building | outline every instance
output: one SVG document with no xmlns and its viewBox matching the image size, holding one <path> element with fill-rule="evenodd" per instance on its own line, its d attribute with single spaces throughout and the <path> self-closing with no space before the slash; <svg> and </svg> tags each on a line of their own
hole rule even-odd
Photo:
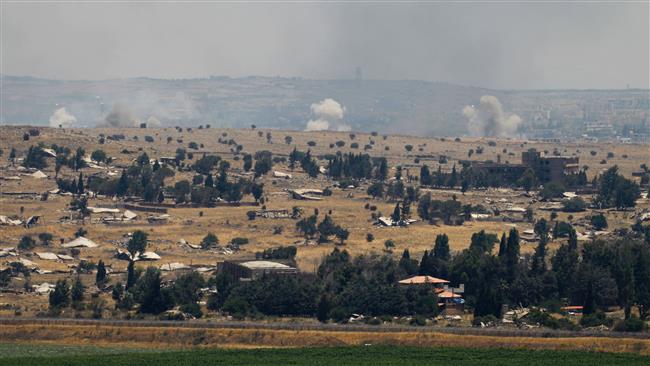
<svg viewBox="0 0 650 366">
<path fill-rule="evenodd" d="M 527 166 L 520 164 L 508 164 L 489 162 L 476 162 L 472 164 L 472 169 L 480 174 L 490 177 L 494 177 L 496 176 L 501 177 L 502 182 L 515 182 L 523 175 L 527 168 Z"/>
<path fill-rule="evenodd" d="M 399 284 L 403 286 L 421 286 L 428 285 L 432 286 L 434 292 L 439 300 L 438 305 L 444 314 L 450 315 L 453 314 L 462 314 L 464 310 L 464 304 L 465 302 L 461 295 L 464 293 L 464 284 L 462 284 L 456 288 L 449 286 L 449 281 L 430 276 L 416 276 L 399 281 Z"/>
<path fill-rule="evenodd" d="M 559 156 L 554 156 L 542 157 L 540 152 L 539 152 L 534 149 L 531 149 L 525 152 L 522 152 L 522 165 L 523 165 L 534 170 L 537 177 L 540 182 L 545 183 L 551 181 L 556 182 L 560 182 L 564 180 L 565 175 L 575 174 L 579 173 L 579 157 Z"/>
<path fill-rule="evenodd" d="M 218 271 L 221 273 L 225 273 L 241 280 L 254 280 L 268 274 L 279 275 L 294 275 L 298 273 L 297 268 L 276 262 L 260 260 L 238 262 L 234 261 L 225 261 L 218 266 Z"/>
</svg>

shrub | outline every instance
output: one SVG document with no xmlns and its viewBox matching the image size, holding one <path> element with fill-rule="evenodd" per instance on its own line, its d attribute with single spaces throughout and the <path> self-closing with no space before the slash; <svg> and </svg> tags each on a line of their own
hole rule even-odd
<svg viewBox="0 0 650 366">
<path fill-rule="evenodd" d="M 231 244 L 236 246 L 245 245 L 249 243 L 249 239 L 247 238 L 240 237 L 236 237 L 232 239 L 231 240 Z"/>
<path fill-rule="evenodd" d="M 426 324 L 426 319 L 424 316 L 420 315 L 417 315 L 411 319 L 409 323 L 410 325 L 417 326 L 425 326 Z"/>
<path fill-rule="evenodd" d="M 595 230 L 601 230 L 607 228 L 608 226 L 607 220 L 605 216 L 601 213 L 600 214 L 592 216 L 590 220 L 591 225 L 592 225 Z"/>
<path fill-rule="evenodd" d="M 648 327 L 645 321 L 635 317 L 631 317 L 630 319 L 623 320 L 616 323 L 613 328 L 614 331 L 633 332 L 640 332 L 646 330 Z"/>
<path fill-rule="evenodd" d="M 374 240 L 374 235 L 371 233 L 367 233 L 366 237 L 366 241 L 369 242 L 375 241 Z"/>
<path fill-rule="evenodd" d="M 256 212 L 251 210 L 252 211 L 247 211 L 246 216 L 247 214 L 248 219 L 252 221 L 253 220 L 255 220 L 256 216 Z"/>
<path fill-rule="evenodd" d="M 585 210 L 586 208 L 586 204 L 585 202 L 582 198 L 578 197 L 574 197 L 570 199 L 563 202 L 563 211 L 566 212 L 581 212 Z"/>
<path fill-rule="evenodd" d="M 21 239 L 17 247 L 21 250 L 28 250 L 33 249 L 36 245 L 36 243 L 34 239 L 30 236 L 24 235 Z"/>
<path fill-rule="evenodd" d="M 201 246 L 203 249 L 207 249 L 214 246 L 218 245 L 219 243 L 218 237 L 214 234 L 213 233 L 209 233 L 202 239 Z"/>
<path fill-rule="evenodd" d="M 605 313 L 598 311 L 591 314 L 585 315 L 581 318 L 580 323 L 583 327 L 594 327 L 602 325 L 609 327 L 613 324 L 613 320 L 606 317 Z"/>
</svg>

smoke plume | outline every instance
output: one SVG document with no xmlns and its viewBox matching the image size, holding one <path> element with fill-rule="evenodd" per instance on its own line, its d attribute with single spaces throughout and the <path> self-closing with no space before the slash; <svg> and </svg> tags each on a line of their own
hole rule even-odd
<svg viewBox="0 0 650 366">
<path fill-rule="evenodd" d="M 55 127 L 55 128 L 60 126 L 64 128 L 69 128 L 73 126 L 77 122 L 77 118 L 73 115 L 67 112 L 65 107 L 61 107 L 63 108 L 56 109 L 50 117 L 49 120 L 50 127 Z"/>
<path fill-rule="evenodd" d="M 310 108 L 314 118 L 307 121 L 306 131 L 319 131 L 326 130 L 347 131 L 351 130 L 350 126 L 342 122 L 345 111 L 345 108 L 338 102 L 330 98 L 327 98 L 318 103 L 313 103 Z"/>
<path fill-rule="evenodd" d="M 468 105 L 463 108 L 462 113 L 468 121 L 468 129 L 471 135 L 477 136 L 496 137 L 512 137 L 516 135 L 518 127 L 522 120 L 517 114 L 504 114 L 502 105 L 496 96 L 485 95 L 480 98 L 480 103 L 478 107 Z"/>
<path fill-rule="evenodd" d="M 146 121 L 147 127 L 154 128 L 161 127 L 161 122 L 154 116 L 150 116 Z"/>
<path fill-rule="evenodd" d="M 112 110 L 106 117 L 104 122 L 106 127 L 136 127 L 138 121 L 133 117 L 131 112 L 129 108 L 124 105 L 119 103 L 115 103 Z"/>
</svg>

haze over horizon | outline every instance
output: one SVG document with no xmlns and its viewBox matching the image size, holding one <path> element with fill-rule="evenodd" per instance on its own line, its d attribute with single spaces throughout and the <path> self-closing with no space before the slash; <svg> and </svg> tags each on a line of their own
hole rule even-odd
<svg viewBox="0 0 650 366">
<path fill-rule="evenodd" d="M 650 88 L 650 3 L 588 4 L 497 3 L 377 4 L 278 3 L 270 4 L 196 3 L 94 3 L 2 3 L 2 74 L 65 80 L 96 80 L 138 77 L 169 79 L 200 78 L 219 75 L 237 77 L 257 75 L 266 76 L 301 77 L 309 79 L 353 79 L 356 67 L 361 67 L 363 78 L 373 79 L 437 81 L 495 89 L 599 89 Z"/>
</svg>

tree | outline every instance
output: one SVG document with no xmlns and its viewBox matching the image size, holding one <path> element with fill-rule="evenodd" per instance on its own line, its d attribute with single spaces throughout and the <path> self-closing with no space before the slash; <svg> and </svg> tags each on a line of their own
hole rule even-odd
<svg viewBox="0 0 650 366">
<path fill-rule="evenodd" d="M 315 215 L 310 216 L 310 217 L 302 219 L 296 223 L 296 229 L 304 235 L 306 239 L 313 237 L 318 231 L 316 223 L 317 221 L 317 216 Z"/>
<path fill-rule="evenodd" d="M 147 245 L 148 235 L 147 233 L 141 230 L 137 230 L 133 232 L 131 237 L 127 243 L 127 250 L 131 257 L 131 261 L 134 261 L 137 257 L 138 254 L 143 254 L 145 251 Z"/>
<path fill-rule="evenodd" d="M 395 242 L 391 239 L 389 239 L 384 242 L 384 246 L 387 251 L 392 251 L 395 247 Z"/>
<path fill-rule="evenodd" d="M 77 182 L 77 189 L 76 193 L 80 195 L 84 193 L 85 190 L 84 185 L 83 172 L 80 172 L 78 181 Z"/>
<path fill-rule="evenodd" d="M 391 216 L 391 219 L 394 225 L 399 225 L 401 222 L 401 214 L 400 205 L 401 204 L 397 203 Z"/>
<path fill-rule="evenodd" d="M 339 226 L 337 226 L 335 234 L 338 239 L 339 239 L 340 245 L 344 245 L 344 241 L 348 239 L 349 235 L 349 231 Z"/>
<path fill-rule="evenodd" d="M 59 279 L 56 283 L 54 290 L 49 294 L 49 304 L 50 308 L 56 311 L 60 310 L 62 308 L 67 307 L 70 303 L 70 289 L 66 279 Z"/>
<path fill-rule="evenodd" d="M 287 135 L 286 137 L 285 135 L 285 141 L 287 145 L 290 145 L 291 144 L 293 139 L 292 136 Z"/>
<path fill-rule="evenodd" d="M 320 235 L 319 241 L 324 242 L 328 241 L 328 237 L 337 233 L 337 227 L 330 215 L 326 215 L 322 222 L 318 224 L 317 228 Z"/>
<path fill-rule="evenodd" d="M 91 159 L 96 162 L 101 163 L 105 162 L 107 158 L 107 156 L 105 152 L 103 150 L 99 149 L 94 151 L 93 152 L 91 155 Z"/>
<path fill-rule="evenodd" d="M 49 246 L 49 245 L 53 238 L 52 234 L 48 233 L 40 233 L 38 236 L 39 240 L 40 240 L 42 245 L 45 246 Z"/>
<path fill-rule="evenodd" d="M 219 244 L 219 240 L 217 236 L 213 233 L 209 233 L 202 239 L 201 244 L 201 248 L 204 249 L 208 249 L 216 246 Z"/>
<path fill-rule="evenodd" d="M 582 198 L 578 197 L 574 197 L 570 199 L 563 202 L 563 211 L 566 212 L 580 212 L 585 211 L 586 207 L 586 203 L 585 202 Z"/>
<path fill-rule="evenodd" d="M 262 197 L 264 184 L 263 183 L 257 184 L 258 183 L 254 183 L 252 184 L 251 185 L 251 193 L 253 196 L 256 202 L 259 202 Z"/>
<path fill-rule="evenodd" d="M 207 174 L 206 178 L 204 181 L 204 186 L 210 188 L 214 187 L 214 182 L 213 178 L 211 174 Z"/>
<path fill-rule="evenodd" d="M 383 197 L 384 191 L 384 187 L 383 183 L 377 182 L 372 184 L 368 187 L 367 192 L 370 195 L 374 198 L 381 197 L 379 198 Z"/>
<path fill-rule="evenodd" d="M 97 265 L 96 279 L 96 283 L 97 287 L 100 287 L 104 285 L 108 280 L 107 273 L 104 262 L 100 259 Z"/>
<path fill-rule="evenodd" d="M 196 317 L 200 317 L 202 314 L 197 303 L 200 299 L 201 295 L 201 289 L 205 287 L 206 285 L 205 281 L 201 274 L 195 271 L 192 271 L 181 276 L 175 281 L 172 289 L 175 302 L 181 305 L 181 309 L 189 309 L 192 314 Z"/>
<path fill-rule="evenodd" d="M 598 193 L 594 199 L 595 203 L 602 208 L 614 207 L 618 209 L 624 209 L 636 206 L 636 201 L 640 195 L 640 189 L 637 183 L 625 178 L 618 173 L 618 167 L 614 166 L 610 168 L 598 178 Z"/>
<path fill-rule="evenodd" d="M 450 259 L 450 255 L 449 240 L 447 234 L 440 234 L 436 236 L 433 252 L 435 258 L 443 261 L 447 261 Z"/>
<path fill-rule="evenodd" d="M 599 214 L 591 216 L 590 222 L 594 229 L 598 231 L 602 230 L 608 227 L 608 223 L 606 217 L 602 214 L 604 213 L 599 213 Z"/>
<path fill-rule="evenodd" d="M 86 166 L 87 165 L 84 159 L 85 155 L 85 151 L 82 147 L 78 147 L 76 151 L 75 155 L 72 161 L 72 168 L 76 171 Z"/>
<path fill-rule="evenodd" d="M 123 170 L 117 185 L 116 192 L 117 196 L 119 197 L 123 197 L 127 194 L 129 187 L 129 179 L 125 170 Z"/>
<path fill-rule="evenodd" d="M 47 162 L 45 159 L 45 153 L 41 147 L 37 146 L 30 146 L 26 155 L 23 161 L 22 165 L 29 168 L 43 169 L 48 166 Z M 10 159 L 14 160 L 12 159 L 10 153 Z"/>
<path fill-rule="evenodd" d="M 135 296 L 136 300 L 140 305 L 139 311 L 142 313 L 157 314 L 169 309 L 173 304 L 172 294 L 168 291 L 164 291 L 161 287 L 161 278 L 160 269 L 153 267 L 148 267 L 143 275 L 138 281 L 134 289 Z"/>
<path fill-rule="evenodd" d="M 527 192 L 528 192 L 537 185 L 537 179 L 534 171 L 530 168 L 529 167 L 519 179 L 516 183 L 523 188 Z"/>
<path fill-rule="evenodd" d="M 250 171 L 253 165 L 252 159 L 252 155 L 250 154 L 245 154 L 243 158 L 243 168 L 246 172 Z"/>
<path fill-rule="evenodd" d="M 71 291 L 71 300 L 75 307 L 75 308 L 79 308 L 84 299 L 84 294 L 85 288 L 79 276 L 77 276 L 77 277 L 73 283 Z"/>
<path fill-rule="evenodd" d="M 22 236 L 20 241 L 17 247 L 21 250 L 29 250 L 33 249 L 36 245 L 36 242 L 31 236 L 25 235 L 23 236 Z"/>
</svg>

